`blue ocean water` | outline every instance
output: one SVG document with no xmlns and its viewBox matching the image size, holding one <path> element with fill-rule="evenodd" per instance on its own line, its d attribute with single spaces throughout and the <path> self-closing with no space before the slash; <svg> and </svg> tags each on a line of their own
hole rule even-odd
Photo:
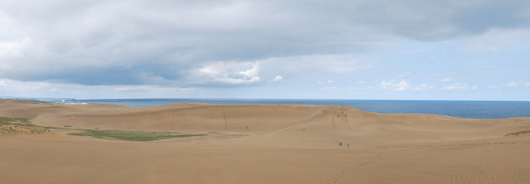
<svg viewBox="0 0 530 184">
<path fill-rule="evenodd" d="M 341 105 L 348 106 L 372 112 L 381 113 L 409 113 L 432 114 L 449 116 L 466 118 L 483 119 L 496 119 L 514 117 L 530 117 L 530 101 L 433 101 L 411 100 L 327 100 L 287 99 L 98 99 L 84 100 L 68 99 L 67 102 L 80 102 L 108 104 L 115 104 L 142 107 L 162 105 L 176 103 L 199 103 L 222 104 L 294 104 L 317 105 Z"/>
</svg>

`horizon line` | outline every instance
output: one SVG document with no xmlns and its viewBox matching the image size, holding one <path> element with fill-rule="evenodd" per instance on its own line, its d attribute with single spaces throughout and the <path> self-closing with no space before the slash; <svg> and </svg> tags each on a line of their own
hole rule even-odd
<svg viewBox="0 0 530 184">
<path fill-rule="evenodd" d="M 0 99 L 13 100 L 25 100 L 30 99 L 35 100 L 42 99 L 73 100 L 129 100 L 152 99 L 157 99 L 161 100 L 166 99 L 210 99 L 230 99 L 234 100 L 238 99 L 259 100 L 354 100 L 371 101 L 369 100 L 378 101 L 488 101 L 511 102 L 530 102 L 530 100 L 441 100 L 431 99 L 427 100 L 423 99 L 328 99 L 306 98 L 88 98 L 84 99 L 70 98 L 55 98 L 33 97 L 18 97 L 0 96 Z"/>
</svg>

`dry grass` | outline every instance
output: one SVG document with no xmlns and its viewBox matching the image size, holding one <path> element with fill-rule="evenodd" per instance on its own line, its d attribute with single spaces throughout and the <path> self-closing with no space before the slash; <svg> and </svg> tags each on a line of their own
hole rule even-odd
<svg viewBox="0 0 530 184">
<path fill-rule="evenodd" d="M 511 133 L 504 135 L 507 136 L 517 136 L 523 134 L 521 135 L 528 134 L 530 133 L 530 130 L 526 130 L 528 131 L 523 131 Z"/>
</svg>

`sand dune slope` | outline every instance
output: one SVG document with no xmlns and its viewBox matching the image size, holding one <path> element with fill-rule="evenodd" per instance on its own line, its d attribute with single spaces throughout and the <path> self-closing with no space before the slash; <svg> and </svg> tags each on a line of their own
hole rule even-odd
<svg viewBox="0 0 530 184">
<path fill-rule="evenodd" d="M 58 105 L 0 100 L 0 116 L 28 118 L 33 124 L 45 126 L 84 128 L 165 131 L 189 133 L 208 133 L 207 137 L 180 138 L 154 142 L 133 142 L 113 141 L 70 136 L 58 130 L 45 137 L 24 135 L 0 137 L 0 183 L 233 183 L 530 183 L 530 136 L 525 135 L 504 137 L 508 133 L 530 130 L 530 118 L 516 118 L 485 120 L 467 119 L 433 115 L 409 114 L 379 114 L 341 106 L 279 105 L 223 105 L 201 104 L 176 104 L 151 107 L 134 107 L 94 104 L 75 106 Z M 338 146 L 339 141 L 350 145 L 349 149 Z"/>
</svg>

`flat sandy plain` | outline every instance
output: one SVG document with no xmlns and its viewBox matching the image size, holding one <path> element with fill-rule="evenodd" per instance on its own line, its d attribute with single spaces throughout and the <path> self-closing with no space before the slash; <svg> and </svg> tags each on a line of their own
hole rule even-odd
<svg viewBox="0 0 530 184">
<path fill-rule="evenodd" d="M 509 133 L 530 130 L 530 118 L 517 118 L 482 120 L 418 114 L 379 114 L 342 106 L 283 105 L 223 105 L 201 104 L 176 104 L 151 107 L 133 107 L 95 104 L 83 105 L 62 105 L 27 103 L 5 100 L 0 100 L 0 117 L 27 118 L 36 125 L 93 129 L 168 131 L 188 133 L 205 133 L 209 136 L 171 139 L 151 142 L 117 141 L 67 135 L 68 131 L 56 130 L 38 135 L 0 136 L 0 183 L 228 183 L 393 183 L 411 184 L 416 183 L 481 183 L 530 183 L 530 135 L 504 136 Z M 339 141 L 350 145 L 349 149 L 339 146 Z"/>
</svg>

